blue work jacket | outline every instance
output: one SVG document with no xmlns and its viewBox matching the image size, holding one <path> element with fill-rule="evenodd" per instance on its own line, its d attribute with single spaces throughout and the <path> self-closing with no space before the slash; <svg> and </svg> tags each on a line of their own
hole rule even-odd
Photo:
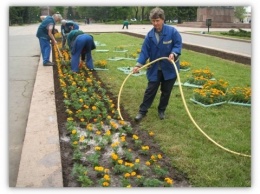
<svg viewBox="0 0 260 194">
<path fill-rule="evenodd" d="M 159 42 L 158 43 L 155 34 L 155 28 L 149 31 L 145 38 L 141 51 L 137 60 L 137 62 L 143 65 L 145 64 L 148 58 L 150 62 L 156 59 L 163 57 L 169 57 L 170 54 L 173 53 L 177 54 L 179 56 L 181 55 L 182 43 L 182 38 L 180 34 L 174 27 L 164 24 L 159 38 Z M 147 79 L 150 81 L 157 81 L 157 73 L 159 68 L 158 66 L 160 65 L 163 75 L 165 80 L 174 79 L 177 75 L 175 69 L 173 65 L 170 61 L 166 60 L 161 60 L 151 65 L 147 70 Z M 179 60 L 178 62 L 177 60 L 176 65 L 179 71 L 180 67 Z"/>
<path fill-rule="evenodd" d="M 48 34 L 48 27 L 49 25 L 53 25 L 52 33 L 54 34 L 55 25 L 55 21 L 52 16 L 47 16 L 42 22 L 38 28 L 36 35 L 39 38 L 43 38 L 49 40 L 50 40 L 50 38 Z"/>
</svg>

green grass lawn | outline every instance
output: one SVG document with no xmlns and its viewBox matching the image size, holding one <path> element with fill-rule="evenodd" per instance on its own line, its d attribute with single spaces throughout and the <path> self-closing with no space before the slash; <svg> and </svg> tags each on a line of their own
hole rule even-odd
<svg viewBox="0 0 260 194">
<path fill-rule="evenodd" d="M 207 30 L 205 33 L 206 35 L 211 36 L 217 36 L 225 38 L 230 38 L 235 39 L 246 40 L 250 41 L 252 39 L 249 37 L 233 36 L 229 35 L 223 35 L 223 33 L 222 35 L 223 31 L 210 31 L 209 29 L 209 34 Z M 202 32 L 196 32 L 198 31 L 194 32 L 193 33 L 201 34 L 200 33 Z M 227 30 L 226 33 L 228 32 Z"/>
<path fill-rule="evenodd" d="M 159 93 L 147 115 L 140 124 L 142 130 L 153 131 L 157 142 L 161 148 L 172 160 L 172 165 L 176 167 L 187 174 L 193 187 L 251 187 L 251 158 L 245 157 L 230 153 L 218 147 L 206 138 L 194 125 L 189 118 L 183 104 L 178 86 L 175 86 L 166 112 L 166 120 L 160 121 L 157 115 L 157 107 L 159 99 Z M 205 133 L 222 146 L 233 151 L 250 155 L 251 153 L 251 107 L 226 104 L 219 106 L 205 108 L 190 101 L 194 87 L 183 87 L 183 90 L 187 105 L 192 116 L 196 122 Z M 207 55 L 183 49 L 180 60 L 191 62 L 191 70 L 186 72 L 179 72 L 182 84 L 190 76 L 192 70 L 204 68 L 208 67 L 216 79 L 223 79 L 229 83 L 229 87 L 240 86 L 240 87 L 251 86 L 251 67 L 249 66 Z M 100 52 L 92 51 L 94 60 L 106 60 L 111 57 L 124 57 L 127 53 L 119 53 L 113 52 L 116 46 L 124 46 L 128 54 L 136 52 L 141 46 L 143 39 L 129 36 L 117 33 L 92 33 L 95 40 L 107 46 L 97 46 L 97 50 L 110 50 L 107 52 Z M 133 117 L 137 114 L 147 82 L 146 75 L 140 76 L 130 76 L 123 89 L 121 97 L 120 105 Z M 97 71 L 100 77 L 114 95 L 118 97 L 119 90 L 123 82 L 127 75 L 116 69 L 119 67 L 133 67 L 136 61 L 124 60 L 118 61 L 108 61 L 108 71 Z"/>
</svg>

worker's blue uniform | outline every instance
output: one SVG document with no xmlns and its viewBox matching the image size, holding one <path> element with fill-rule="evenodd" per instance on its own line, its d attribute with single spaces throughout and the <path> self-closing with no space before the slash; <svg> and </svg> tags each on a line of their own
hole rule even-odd
<svg viewBox="0 0 260 194">
<path fill-rule="evenodd" d="M 86 65 L 88 69 L 93 70 L 94 68 L 93 60 L 92 59 L 91 50 L 95 49 L 96 48 L 93 37 L 91 35 L 83 33 L 84 34 L 80 33 L 83 31 L 77 30 L 73 30 L 69 33 L 68 38 L 68 43 L 71 53 L 72 56 L 71 61 L 71 70 L 78 73 L 79 69 L 80 57 L 81 55 L 81 59 L 84 60 L 86 59 Z"/>
<path fill-rule="evenodd" d="M 173 65 L 169 60 L 161 60 L 148 67 L 146 75 L 147 75 L 148 83 L 142 102 L 139 107 L 139 113 L 142 115 L 146 115 L 153 102 L 159 87 L 161 91 L 161 95 L 158 107 L 158 113 L 164 113 L 168 104 L 172 89 L 177 77 L 177 74 Z M 176 60 L 181 53 L 182 45 L 182 39 L 180 34 L 174 27 L 164 24 L 163 24 L 161 32 L 155 32 L 155 28 L 150 30 L 145 38 L 144 42 L 142 46 L 141 51 L 137 60 L 137 65 L 144 65 L 148 59 L 152 61 L 162 57 L 167 57 L 167 59 L 172 52 L 175 56 L 174 59 Z M 179 61 L 176 61 L 176 65 L 179 72 L 180 66 Z"/>
<path fill-rule="evenodd" d="M 49 25 L 53 25 L 52 32 L 54 34 L 55 25 L 55 21 L 52 16 L 47 16 L 42 22 L 38 28 L 36 35 L 38 37 L 40 45 L 43 60 L 43 64 L 50 62 L 50 54 L 51 50 L 50 41 L 51 40 L 48 34 L 48 29 Z"/>
<path fill-rule="evenodd" d="M 73 21 L 65 21 L 67 22 L 63 25 L 61 25 L 62 42 L 62 48 L 66 47 L 65 46 L 68 33 L 70 33 L 71 30 L 77 30 L 79 29 L 79 25 Z"/>
<path fill-rule="evenodd" d="M 148 32 L 147 36 L 145 38 L 144 42 L 142 46 L 141 52 L 137 61 L 139 63 L 143 65 L 146 63 L 147 59 L 151 61 L 163 57 L 170 57 L 168 56 L 172 53 L 178 54 L 176 55 L 181 55 L 182 43 L 182 39 L 180 35 L 174 27 L 164 24 L 162 30 L 161 34 L 159 37 L 159 41 L 158 43 L 155 34 L 155 28 Z M 147 69 L 147 77 L 149 81 L 157 81 L 157 76 L 158 68 L 161 68 L 163 75 L 165 80 L 176 78 L 177 74 L 176 73 L 173 65 L 170 61 L 166 60 L 161 60 L 151 65 L 151 67 Z M 180 66 L 179 61 L 177 61 L 176 64 L 179 70 Z"/>
</svg>

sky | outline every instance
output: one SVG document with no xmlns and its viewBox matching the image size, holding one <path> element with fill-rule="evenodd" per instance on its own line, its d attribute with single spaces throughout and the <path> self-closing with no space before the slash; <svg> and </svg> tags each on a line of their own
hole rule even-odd
<svg viewBox="0 0 260 194">
<path fill-rule="evenodd" d="M 4 44 L 4 48 L 2 48 L 1 66 L 0 77 L 1 88 L 0 89 L 2 92 L 0 96 L 1 98 L 0 121 L 3 126 L 2 131 L 4 132 L 1 136 L 0 146 L 3 151 L 1 151 L 3 157 L 2 157 L 0 165 L 2 169 L 0 183 L 0 188 L 3 193 L 12 193 L 21 192 L 28 193 L 32 192 L 35 193 L 34 189 L 30 190 L 12 189 L 8 187 L 8 123 L 8 76 L 8 26 L 9 22 L 8 17 L 8 12 L 9 6 L 31 6 L 39 5 L 43 6 L 48 5 L 70 6 L 82 5 L 102 6 L 118 6 L 122 5 L 129 6 L 147 5 L 156 6 L 200 6 L 204 5 L 211 6 L 248 6 L 252 13 L 252 92 L 253 96 L 252 105 L 252 163 L 252 188 L 232 188 L 230 189 L 226 188 L 220 189 L 212 188 L 205 188 L 177 189 L 173 191 L 168 189 L 162 191 L 165 193 L 190 193 L 194 194 L 198 193 L 201 194 L 211 192 L 211 194 L 215 193 L 226 192 L 239 194 L 240 193 L 252 193 L 259 192 L 260 188 L 259 179 L 260 181 L 260 174 L 258 164 L 260 163 L 257 149 L 259 149 L 259 123 L 256 121 L 259 120 L 259 104 L 258 100 L 259 90 L 257 84 L 259 83 L 260 63 L 259 54 L 256 54 L 259 46 L 257 39 L 259 35 L 259 24 L 255 25 L 255 18 L 259 18 L 260 11 L 253 12 L 256 8 L 256 1 L 250 0 L 228 0 L 230 1 L 222 0 L 215 1 L 171 0 L 167 1 L 161 0 L 138 1 L 138 0 L 125 1 L 105 0 L 96 0 L 92 2 L 84 0 L 79 1 L 75 0 L 70 3 L 65 1 L 56 0 L 54 4 L 52 0 L 39 1 L 40 3 L 33 4 L 32 2 L 38 2 L 38 1 L 24 0 L 9 0 L 1 3 L 1 25 L 7 29 L 2 28 L 5 33 L 0 36 L 1 40 L 0 43 Z M 70 189 L 56 190 L 52 189 L 44 190 L 37 190 L 38 193 L 45 192 L 52 193 L 61 192 L 64 194 L 73 191 Z M 107 189 L 105 193 L 122 193 L 122 189 Z M 76 190 L 77 193 L 91 193 L 92 191 L 97 192 L 96 188 L 91 190 Z M 124 189 L 123 192 L 126 193 L 140 192 L 140 190 Z M 152 189 L 147 192 L 155 191 L 161 191 L 161 189 Z"/>
</svg>

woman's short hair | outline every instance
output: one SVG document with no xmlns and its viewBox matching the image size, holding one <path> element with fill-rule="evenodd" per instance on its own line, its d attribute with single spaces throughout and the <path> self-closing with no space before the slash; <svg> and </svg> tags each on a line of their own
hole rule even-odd
<svg viewBox="0 0 260 194">
<path fill-rule="evenodd" d="M 164 12 L 161 8 L 157 7 L 153 9 L 150 11 L 150 15 L 149 17 L 150 21 L 152 19 L 158 19 L 159 18 L 165 20 L 165 16 Z"/>
<path fill-rule="evenodd" d="M 53 13 L 53 17 L 57 19 L 59 21 L 61 21 L 63 19 L 60 13 L 58 12 L 54 14 Z"/>
</svg>

